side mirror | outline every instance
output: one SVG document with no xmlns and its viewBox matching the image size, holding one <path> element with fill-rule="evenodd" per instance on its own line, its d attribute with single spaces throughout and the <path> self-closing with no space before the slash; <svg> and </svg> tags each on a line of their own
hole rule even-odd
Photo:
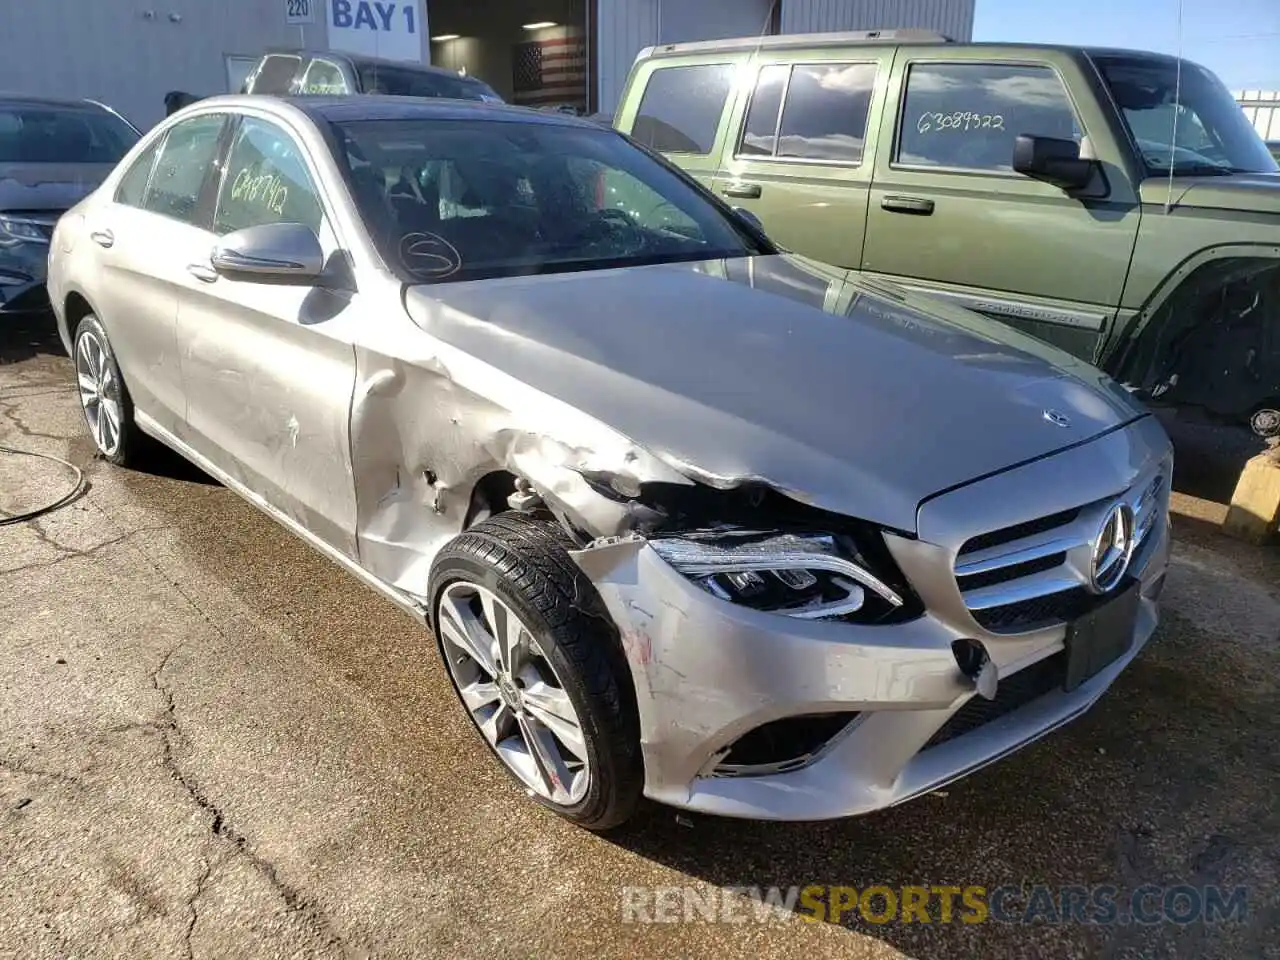
<svg viewBox="0 0 1280 960">
<path fill-rule="evenodd" d="M 1083 189 L 1093 180 L 1097 161 L 1080 158 L 1079 144 L 1072 140 L 1024 135 L 1018 135 L 1015 141 L 1012 166 L 1016 172 L 1053 185 L 1067 191 Z"/>
<path fill-rule="evenodd" d="M 320 277 L 324 269 L 324 254 L 315 232 L 302 223 L 275 223 L 246 228 L 223 237 L 212 253 L 211 264 L 218 274 L 232 280 L 287 285 L 313 285 Z"/>
<path fill-rule="evenodd" d="M 739 206 L 733 208 L 734 213 L 741 219 L 761 233 L 765 233 L 765 229 L 763 223 L 758 216 L 748 209 Z"/>
</svg>

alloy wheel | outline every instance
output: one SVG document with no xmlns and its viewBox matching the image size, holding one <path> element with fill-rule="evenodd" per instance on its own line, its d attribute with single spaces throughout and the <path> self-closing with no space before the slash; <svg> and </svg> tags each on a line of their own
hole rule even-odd
<svg viewBox="0 0 1280 960">
<path fill-rule="evenodd" d="M 98 448 L 105 456 L 112 456 L 119 450 L 122 434 L 122 399 L 119 379 L 115 374 L 106 346 L 92 330 L 85 330 L 76 343 L 75 362 L 80 399 L 88 425 Z"/>
<path fill-rule="evenodd" d="M 527 788 L 557 805 L 566 806 L 579 802 L 587 793 L 590 771 L 580 719 L 563 685 L 532 632 L 514 610 L 489 589 L 467 581 L 457 581 L 441 593 L 437 615 L 441 641 L 452 680 L 478 728 L 499 757 Z"/>
</svg>

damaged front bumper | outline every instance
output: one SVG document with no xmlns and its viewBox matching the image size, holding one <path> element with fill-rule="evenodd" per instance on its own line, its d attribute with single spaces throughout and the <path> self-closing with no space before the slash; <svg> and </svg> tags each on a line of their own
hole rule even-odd
<svg viewBox="0 0 1280 960">
<path fill-rule="evenodd" d="M 1162 430 L 1148 422 L 945 497 L 923 509 L 920 539 L 889 538 L 895 555 L 927 608 L 921 617 L 890 625 L 858 625 L 836 621 L 808 621 L 755 610 L 713 597 L 674 569 L 641 537 L 599 543 L 573 556 L 597 587 L 621 634 L 637 695 L 648 797 L 674 806 L 719 815 L 778 820 L 819 820 L 867 813 L 936 789 L 1041 737 L 1091 707 L 1142 648 L 1153 633 L 1168 554 L 1167 481 L 1172 465 Z M 1010 550 L 1025 550 L 1030 536 L 1068 537 L 1091 529 L 1118 495 L 1150 513 L 1150 527 L 1129 568 L 1139 596 L 1132 635 L 1115 661 L 1069 692 L 1063 686 L 1066 622 L 1020 632 L 982 626 L 957 583 L 957 556 L 998 527 L 1015 531 Z M 832 717 L 836 723 L 817 722 L 821 742 L 798 740 L 794 758 L 779 754 L 754 767 L 731 763 L 737 744 L 790 718 Z M 992 700 L 978 694 L 979 682 L 960 669 L 953 642 L 981 641 L 1000 677 Z M 1061 506 L 1075 498 L 1079 512 L 1057 530 L 1024 536 L 1013 513 L 1023 505 L 1014 491 L 1029 489 L 1043 516 L 1067 516 Z M 1038 570 L 1012 586 L 1023 589 L 1047 575 Z M 986 497 L 997 498 L 985 514 L 973 505 Z"/>
</svg>

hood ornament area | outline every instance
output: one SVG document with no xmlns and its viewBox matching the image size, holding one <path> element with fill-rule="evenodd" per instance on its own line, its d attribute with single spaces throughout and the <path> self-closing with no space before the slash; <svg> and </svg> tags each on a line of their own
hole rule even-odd
<svg viewBox="0 0 1280 960">
<path fill-rule="evenodd" d="M 1042 412 L 1043 419 L 1061 428 L 1066 428 L 1071 426 L 1071 422 L 1070 418 L 1058 411 L 1053 409 L 1047 409 Z"/>
</svg>

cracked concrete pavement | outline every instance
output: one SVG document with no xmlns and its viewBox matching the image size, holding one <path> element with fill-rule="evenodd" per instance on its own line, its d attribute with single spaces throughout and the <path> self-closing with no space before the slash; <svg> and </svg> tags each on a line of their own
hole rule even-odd
<svg viewBox="0 0 1280 960">
<path fill-rule="evenodd" d="M 529 804 L 490 759 L 458 709 L 429 636 L 402 613 L 176 457 L 160 457 L 151 473 L 120 471 L 94 459 L 72 389 L 71 367 L 42 322 L 3 321 L 1 331 L 0 444 L 67 458 L 82 468 L 91 487 L 79 501 L 28 524 L 0 526 L 0 957 L 574 957 L 583 956 L 852 957 L 1279 957 L 1276 883 L 1280 852 L 1277 668 L 1280 664 L 1280 556 L 1227 542 L 1211 527 L 1217 506 L 1181 497 L 1164 623 L 1156 640 L 1095 709 L 1070 727 L 936 795 L 863 819 L 808 826 L 678 818 L 655 807 L 608 839 L 579 832 Z M 767 923 L 621 924 L 623 886 L 846 884 L 1115 884 L 1124 889 L 1176 882 L 1249 886 L 1249 912 L 1243 923 L 1104 927 L 1069 924 L 819 924 L 785 914 Z M 0 454 L 0 513 L 54 499 L 72 477 L 50 462 Z"/>
</svg>

